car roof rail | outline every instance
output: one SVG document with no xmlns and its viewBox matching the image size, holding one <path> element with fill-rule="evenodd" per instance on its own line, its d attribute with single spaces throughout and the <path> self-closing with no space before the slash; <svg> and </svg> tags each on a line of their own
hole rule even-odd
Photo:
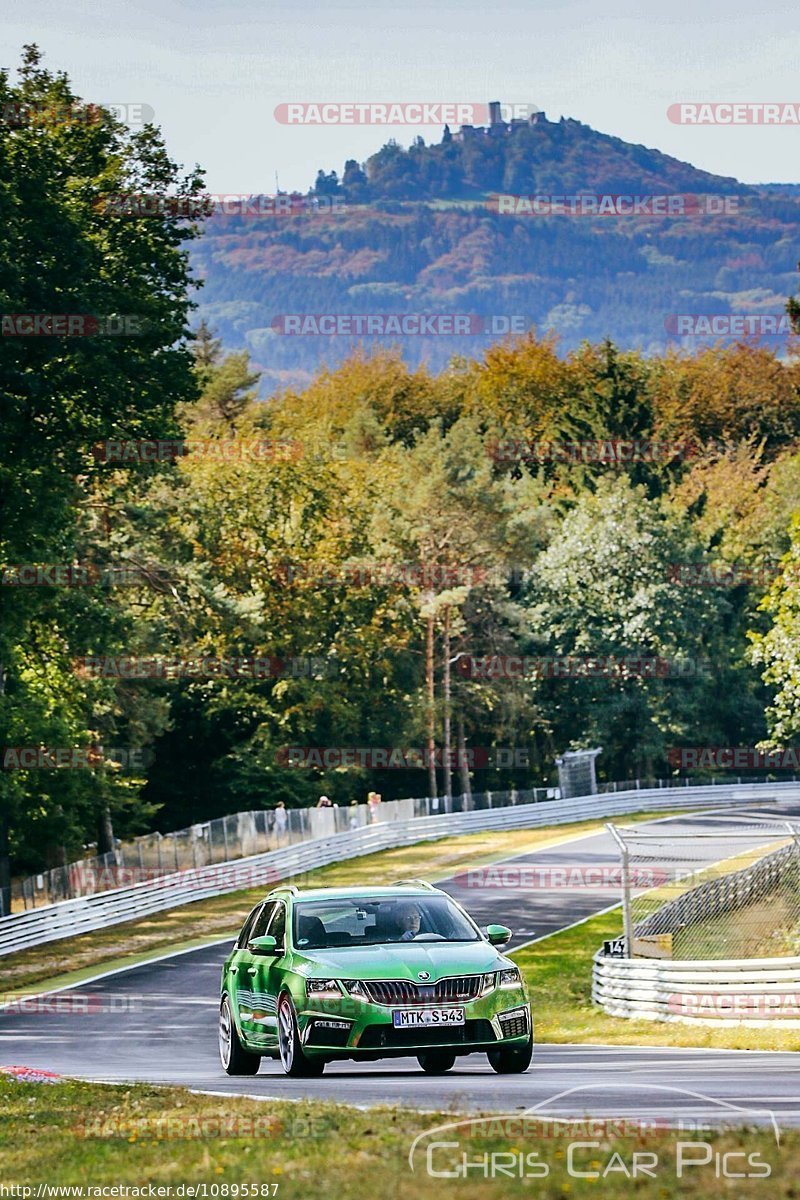
<svg viewBox="0 0 800 1200">
<path fill-rule="evenodd" d="M 406 879 L 394 880 L 390 886 L 399 886 L 420 887 L 429 890 L 438 890 L 429 881 L 417 878 L 410 878 Z"/>
<path fill-rule="evenodd" d="M 289 884 L 285 884 L 283 885 L 279 885 L 271 890 L 269 894 L 273 894 L 277 892 L 288 892 L 293 895 L 299 895 L 299 890 L 295 885 Z"/>
</svg>

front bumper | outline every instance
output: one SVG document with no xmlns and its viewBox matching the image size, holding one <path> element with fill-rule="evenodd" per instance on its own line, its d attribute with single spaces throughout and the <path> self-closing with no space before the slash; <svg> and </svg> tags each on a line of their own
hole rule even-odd
<svg viewBox="0 0 800 1200">
<path fill-rule="evenodd" d="M 328 998 L 322 1003 L 306 997 L 303 1007 L 298 1010 L 298 1025 L 304 1050 L 308 1056 L 322 1055 L 327 1058 L 373 1058 L 414 1054 L 427 1049 L 441 1047 L 462 1054 L 488 1050 L 502 1046 L 524 1045 L 531 1036 L 532 1022 L 529 1000 L 521 987 L 496 989 L 484 997 L 458 1005 L 438 1005 L 434 1007 L 459 1007 L 464 1009 L 464 1025 L 426 1026 L 395 1028 L 392 1015 L 401 1005 L 386 1006 L 342 996 L 340 1001 Z"/>
</svg>

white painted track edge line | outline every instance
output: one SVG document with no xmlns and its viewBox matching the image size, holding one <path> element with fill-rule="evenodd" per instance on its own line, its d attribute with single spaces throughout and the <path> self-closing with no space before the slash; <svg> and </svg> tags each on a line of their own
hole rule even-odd
<svg viewBox="0 0 800 1200">
<path fill-rule="evenodd" d="M 15 999 L 10 1000 L 0 1006 L 0 1013 L 18 1004 L 23 999 L 56 995 L 123 973 L 186 954 L 195 953 L 214 946 L 235 941 L 237 937 L 229 935 L 195 946 L 171 951 L 106 971 L 91 976 L 60 987 L 38 992 L 34 990 L 20 992 Z"/>
</svg>

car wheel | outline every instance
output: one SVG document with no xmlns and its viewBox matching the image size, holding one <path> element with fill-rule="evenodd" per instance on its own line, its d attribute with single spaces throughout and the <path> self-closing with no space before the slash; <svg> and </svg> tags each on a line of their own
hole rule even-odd
<svg viewBox="0 0 800 1200">
<path fill-rule="evenodd" d="M 236 1027 L 229 998 L 226 994 L 222 1000 L 220 1008 L 219 1033 L 219 1047 L 221 1063 L 227 1074 L 244 1076 L 257 1074 L 260 1066 L 261 1056 L 247 1051 L 242 1045 Z"/>
<path fill-rule="evenodd" d="M 495 1072 L 501 1074 L 523 1073 L 527 1070 L 531 1062 L 533 1051 L 533 1038 L 531 1037 L 526 1044 L 520 1047 L 507 1047 L 488 1050 L 487 1055 L 490 1064 Z"/>
<path fill-rule="evenodd" d="M 452 1068 L 456 1060 L 456 1054 L 451 1052 L 441 1050 L 423 1052 L 417 1055 L 417 1060 L 423 1071 L 427 1074 L 437 1075 L 444 1074 Z"/>
<path fill-rule="evenodd" d="M 310 1077 L 322 1075 L 325 1064 L 323 1059 L 310 1059 L 304 1054 L 300 1040 L 295 1010 L 288 993 L 282 993 L 278 1005 L 278 1035 L 280 1059 L 285 1074 L 294 1077 Z"/>
</svg>

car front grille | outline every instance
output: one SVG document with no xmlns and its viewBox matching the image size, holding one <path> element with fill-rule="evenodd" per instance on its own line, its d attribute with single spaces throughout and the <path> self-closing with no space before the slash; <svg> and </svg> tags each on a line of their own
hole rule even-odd
<svg viewBox="0 0 800 1200">
<path fill-rule="evenodd" d="M 483 978 L 482 974 L 471 976 L 449 977 L 432 984 L 417 984 L 402 980 L 363 981 L 362 986 L 367 992 L 371 1002 L 386 1006 L 402 1006 L 406 1007 L 462 1003 L 476 999 L 480 993 Z"/>
<path fill-rule="evenodd" d="M 483 1045 L 496 1043 L 497 1039 L 491 1024 L 488 1020 L 467 1020 L 463 1026 L 419 1026 L 412 1028 L 396 1028 L 388 1024 L 373 1024 L 366 1027 L 363 1031 L 358 1044 L 358 1049 L 395 1049 L 424 1047 L 440 1045 Z"/>
</svg>

